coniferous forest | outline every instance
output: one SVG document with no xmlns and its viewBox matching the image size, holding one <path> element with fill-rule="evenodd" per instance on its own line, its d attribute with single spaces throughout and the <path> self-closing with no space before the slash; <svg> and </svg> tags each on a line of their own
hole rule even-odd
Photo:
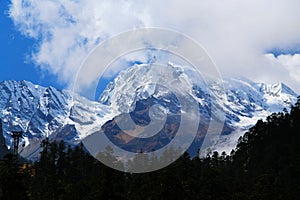
<svg viewBox="0 0 300 200">
<path fill-rule="evenodd" d="M 63 141 L 49 143 L 48 139 L 42 142 L 42 150 L 40 160 L 31 164 L 20 164 L 11 162 L 9 158 L 0 162 L 0 199 L 28 199 L 49 199 L 62 200 L 89 199 L 174 199 L 229 200 L 275 200 L 300 199 L 300 97 L 297 102 L 290 112 L 274 113 L 264 120 L 260 120 L 240 138 L 236 147 L 229 155 L 215 152 L 209 154 L 204 158 L 191 158 L 187 152 L 179 159 L 167 167 L 150 173 L 134 174 L 117 171 L 105 166 L 88 154 L 81 145 L 74 148 L 65 145 Z"/>
</svg>

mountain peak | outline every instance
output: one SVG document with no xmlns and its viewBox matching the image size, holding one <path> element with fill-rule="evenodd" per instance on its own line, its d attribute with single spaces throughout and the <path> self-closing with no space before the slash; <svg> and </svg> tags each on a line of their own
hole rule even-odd
<svg viewBox="0 0 300 200">
<path fill-rule="evenodd" d="M 192 85 L 191 85 L 187 76 L 183 73 L 183 69 L 170 63 L 166 67 L 162 67 L 158 65 L 152 64 L 143 64 L 135 65 L 131 67 L 120 72 L 118 76 L 107 87 L 103 92 L 98 101 L 107 105 L 111 105 L 114 110 L 127 113 L 133 110 L 135 102 L 139 100 L 146 99 L 153 95 L 159 95 L 156 87 L 164 86 L 164 83 L 170 84 L 171 83 L 180 82 L 182 87 L 179 89 L 188 90 L 192 89 Z"/>
<path fill-rule="evenodd" d="M 219 91 L 218 85 L 207 85 L 189 69 L 169 62 L 165 68 L 154 63 L 135 65 L 121 72 L 107 87 L 102 94 L 98 103 L 64 90 L 58 90 L 53 87 L 43 87 L 24 80 L 20 81 L 11 80 L 0 83 L 0 115 L 3 122 L 4 137 L 7 145 L 11 146 L 11 127 L 17 124 L 23 129 L 25 148 L 29 152 L 40 147 L 34 145 L 46 136 L 65 139 L 70 143 L 80 140 L 93 133 L 98 128 L 124 113 L 130 113 L 137 119 L 141 119 L 143 113 L 147 113 L 148 105 L 158 104 L 164 113 L 174 113 L 181 108 L 174 92 L 169 88 L 170 84 L 184 94 L 186 100 L 199 103 L 199 114 L 208 121 L 211 119 L 211 105 L 220 108 L 226 115 L 225 125 L 228 131 L 224 134 L 230 135 L 232 130 L 245 130 L 254 124 L 258 119 L 266 117 L 269 113 L 281 111 L 284 107 L 288 109 L 295 102 L 297 95 L 287 86 L 283 83 L 272 84 L 256 83 L 245 78 L 233 78 L 225 79 L 223 83 L 227 99 L 217 92 L 211 97 L 209 89 Z M 152 112 L 154 119 L 160 119 L 161 111 L 153 109 L 158 112 Z M 147 112 L 140 112 L 143 106 Z M 225 140 L 232 142 L 232 138 Z M 235 143 L 229 147 L 234 147 Z"/>
<path fill-rule="evenodd" d="M 261 91 L 265 93 L 266 94 L 274 96 L 279 96 L 281 94 L 288 94 L 293 96 L 297 96 L 297 94 L 289 87 L 285 84 L 281 82 L 280 82 L 273 84 L 259 83 L 258 85 Z"/>
</svg>

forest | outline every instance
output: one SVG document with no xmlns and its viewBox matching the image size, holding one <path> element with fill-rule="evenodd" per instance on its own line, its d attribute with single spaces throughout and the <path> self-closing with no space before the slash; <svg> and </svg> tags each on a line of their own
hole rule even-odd
<svg viewBox="0 0 300 200">
<path fill-rule="evenodd" d="M 149 199 L 175 199 L 228 200 L 275 200 L 300 199 L 300 97 L 289 113 L 286 109 L 279 113 L 274 113 L 263 120 L 260 120 L 240 138 L 236 147 L 230 154 L 214 152 L 210 153 L 204 158 L 192 157 L 186 152 L 177 160 L 167 167 L 153 172 L 137 174 L 117 171 L 106 166 L 88 154 L 80 144 L 74 148 L 68 146 L 62 141 L 58 142 L 45 140 L 41 143 L 42 151 L 39 161 L 24 164 L 12 162 L 10 157 L 0 162 L 0 199 L 10 200 L 35 199 L 47 200 L 52 199 L 58 200 L 95 199 L 128 199 L 132 200 Z"/>
</svg>

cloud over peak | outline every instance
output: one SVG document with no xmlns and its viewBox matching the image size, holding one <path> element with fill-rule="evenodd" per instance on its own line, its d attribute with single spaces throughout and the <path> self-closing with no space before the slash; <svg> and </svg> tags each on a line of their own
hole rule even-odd
<svg viewBox="0 0 300 200">
<path fill-rule="evenodd" d="M 295 76 L 299 70 L 298 59 L 293 56 L 284 55 L 272 58 L 266 54 L 266 50 L 279 47 L 287 48 L 300 41 L 300 13 L 298 9 L 300 5 L 300 1 L 296 0 L 281 1 L 277 0 L 264 0 L 260 1 L 246 0 L 242 1 L 234 0 L 222 1 L 218 0 L 188 1 L 175 0 L 157 1 L 131 1 L 119 0 L 115 1 L 103 0 L 64 0 L 60 1 L 44 0 L 11 0 L 10 16 L 19 31 L 28 37 L 36 39 L 38 46 L 37 51 L 32 52 L 32 60 L 42 69 L 57 75 L 62 82 L 71 84 L 77 71 L 89 52 L 105 39 L 119 33 L 141 27 L 151 26 L 172 29 L 187 34 L 203 45 L 217 65 L 222 73 L 245 76 L 258 81 L 284 81 L 300 92 L 299 84 L 300 80 Z M 275 65 L 274 60 L 278 61 Z"/>
</svg>

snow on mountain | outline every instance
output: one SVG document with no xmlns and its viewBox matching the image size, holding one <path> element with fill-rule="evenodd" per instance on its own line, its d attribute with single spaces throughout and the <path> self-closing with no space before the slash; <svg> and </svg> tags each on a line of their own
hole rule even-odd
<svg viewBox="0 0 300 200">
<path fill-rule="evenodd" d="M 58 90 L 52 87 L 44 87 L 25 81 L 5 81 L 0 84 L 0 115 L 3 123 L 4 137 L 7 145 L 11 147 L 11 131 L 15 129 L 22 129 L 24 137 L 21 142 L 26 144 L 21 150 L 21 155 L 34 160 L 38 154 L 40 141 L 47 136 L 51 139 L 62 139 L 71 144 L 76 144 L 83 139 L 99 130 L 103 125 L 107 126 L 124 113 L 129 113 L 136 123 L 149 123 L 149 116 L 159 119 L 166 113 L 175 113 L 182 107 L 173 93 L 159 83 L 167 83 L 175 85 L 182 92 L 188 94 L 187 101 L 194 101 L 198 103 L 202 123 L 209 123 L 211 116 L 212 103 L 222 109 L 226 117 L 222 135 L 212 139 L 211 150 L 225 151 L 229 152 L 236 144 L 238 138 L 251 126 L 255 124 L 258 119 L 263 119 L 273 112 L 279 112 L 285 108 L 289 109 L 296 101 L 297 94 L 283 83 L 274 84 L 256 83 L 244 78 L 230 78 L 224 79 L 223 84 L 227 98 L 221 95 L 215 97 L 210 95 L 209 89 L 213 90 L 216 95 L 222 87 L 217 83 L 211 82 L 206 85 L 200 77 L 190 75 L 191 71 L 183 67 L 169 63 L 167 68 L 158 68 L 151 70 L 151 65 L 146 64 L 136 65 L 121 72 L 107 87 L 103 92 L 98 102 L 92 101 L 66 90 Z M 203 139 L 203 135 L 199 134 L 192 145 L 195 152 Z M 167 120 L 168 126 L 178 123 L 176 116 L 171 120 Z M 155 104 L 161 105 L 149 111 L 149 107 Z M 207 128 L 207 124 L 202 124 L 200 132 Z"/>
<path fill-rule="evenodd" d="M 234 130 L 229 134 L 222 134 L 219 138 L 215 138 L 215 142 L 211 146 L 211 151 L 226 151 L 228 154 L 234 148 L 237 143 L 239 137 L 243 135 L 244 132 L 252 126 L 260 119 L 264 119 L 273 112 L 282 112 L 285 107 L 288 111 L 296 101 L 298 95 L 286 85 L 282 83 L 271 84 L 259 83 L 254 83 L 254 82 L 244 78 L 231 78 L 224 80 L 224 87 L 226 91 L 227 99 L 225 103 L 226 107 L 226 114 L 227 122 Z"/>
<path fill-rule="evenodd" d="M 200 78 L 194 75 L 190 76 L 190 73 L 183 67 L 168 63 L 168 74 L 173 76 L 167 76 L 160 70 L 151 71 L 151 66 L 144 64 L 135 66 L 121 72 L 102 94 L 99 100 L 102 103 L 111 106 L 120 113 L 130 113 L 134 119 L 134 111 L 138 102 L 147 99 L 151 101 L 151 98 L 159 96 L 166 101 L 170 101 L 170 92 L 165 88 L 159 88 L 157 91 L 157 86 L 161 81 L 157 77 L 163 78 L 165 82 L 170 82 L 176 79 L 182 79 L 184 84 L 183 90 L 191 97 L 198 102 L 201 116 L 207 123 L 210 119 L 211 107 L 211 103 L 218 104 L 214 106 L 221 108 L 225 114 L 226 118 L 222 134 L 211 140 L 211 150 L 225 151 L 229 153 L 235 146 L 239 137 L 249 128 L 255 124 L 258 119 L 262 119 L 274 112 L 280 112 L 285 108 L 289 109 L 296 101 L 297 94 L 288 87 L 282 83 L 274 84 L 256 83 L 245 78 L 225 78 L 223 81 L 223 88 L 215 82 L 206 83 Z M 201 143 L 201 139 L 196 139 L 192 147 L 198 148 Z M 224 88 L 227 98 L 224 98 L 219 91 Z M 211 96 L 209 90 L 213 90 L 213 93 L 221 95 L 216 97 Z M 201 135 L 198 137 L 204 139 Z"/>
<path fill-rule="evenodd" d="M 109 119 L 102 118 L 104 114 L 109 114 L 109 109 L 104 105 L 90 101 L 85 98 L 65 90 L 58 90 L 52 87 L 44 87 L 25 81 L 5 81 L 0 84 L 0 114 L 3 124 L 3 133 L 7 146 L 10 148 L 12 142 L 11 139 L 11 131 L 16 130 L 23 130 L 23 138 L 21 142 L 25 144 L 25 148 L 21 148 L 21 155 L 28 157 L 37 155 L 30 155 L 39 148 L 39 142 L 46 137 L 56 137 L 58 130 L 66 130 L 62 128 L 72 125 L 75 127 L 75 132 L 70 138 L 66 132 L 66 137 L 62 136 L 63 133 L 60 134 L 61 139 L 67 139 L 67 143 L 76 144 L 81 138 L 85 137 L 89 130 L 93 129 L 97 122 L 97 126 L 102 124 Z M 80 131 L 84 127 L 86 131 Z"/>
<path fill-rule="evenodd" d="M 163 85 L 167 84 L 174 84 L 180 82 L 180 90 L 185 91 L 193 95 L 192 90 L 192 86 L 187 75 L 183 73 L 184 70 L 169 63 L 166 67 L 155 66 L 144 64 L 136 65 L 128 69 L 123 71 L 115 78 L 113 83 L 110 83 L 99 99 L 100 102 L 104 104 L 109 105 L 117 112 L 122 113 L 128 113 L 135 109 L 135 103 L 140 100 L 146 99 L 152 96 L 157 97 L 167 96 L 171 92 Z"/>
<path fill-rule="evenodd" d="M 247 124 L 244 119 L 247 118 L 251 119 L 258 115 L 258 113 L 266 113 L 261 116 L 265 116 L 267 113 L 280 112 L 285 108 L 289 109 L 295 102 L 297 97 L 296 93 L 283 83 L 275 84 L 256 83 L 245 78 L 225 78 L 223 81 L 223 85 L 227 99 L 220 96 L 216 98 L 221 99 L 224 107 L 223 108 L 227 116 L 228 121 L 233 125 L 238 125 L 243 119 L 246 124 L 241 124 L 244 128 Z M 123 71 L 115 78 L 114 82 L 110 83 L 107 88 L 103 92 L 99 100 L 103 104 L 109 105 L 120 113 L 125 112 L 131 112 L 134 108 L 137 101 L 148 98 L 152 96 L 168 96 L 168 91 L 164 89 L 156 90 L 156 85 L 153 83 L 160 83 L 155 74 L 153 75 L 149 65 L 144 64 L 138 65 Z M 215 86 L 208 85 L 216 83 L 209 83 L 206 87 L 202 80 L 188 80 L 188 76 L 180 66 L 170 65 L 173 69 L 170 73 L 174 76 L 170 77 L 162 76 L 162 72 L 157 72 L 159 77 L 174 79 L 180 77 L 186 79 L 184 89 L 191 96 L 199 103 L 200 107 L 208 107 L 209 103 L 208 101 L 210 94 L 208 88 L 218 90 Z"/>
</svg>

